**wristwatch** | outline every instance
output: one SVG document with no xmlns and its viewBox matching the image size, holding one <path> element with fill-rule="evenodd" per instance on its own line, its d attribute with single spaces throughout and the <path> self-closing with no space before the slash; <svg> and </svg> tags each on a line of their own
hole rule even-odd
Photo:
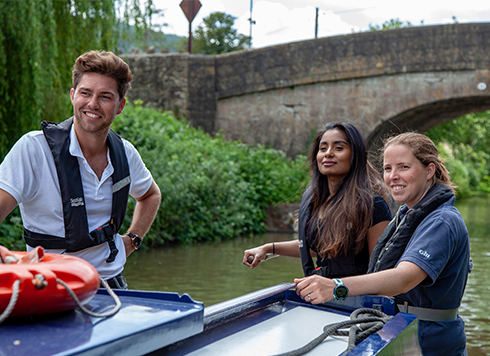
<svg viewBox="0 0 490 356">
<path fill-rule="evenodd" d="M 140 236 L 137 235 L 132 233 L 133 232 L 128 232 L 127 235 L 131 238 L 132 244 L 132 245 L 135 249 L 135 250 L 139 249 L 142 244 L 142 240 Z"/>
<path fill-rule="evenodd" d="M 345 300 L 347 298 L 349 290 L 348 289 L 341 280 L 342 279 L 335 278 L 332 280 L 336 283 L 336 287 L 334 289 L 334 299 L 337 301 Z"/>
</svg>

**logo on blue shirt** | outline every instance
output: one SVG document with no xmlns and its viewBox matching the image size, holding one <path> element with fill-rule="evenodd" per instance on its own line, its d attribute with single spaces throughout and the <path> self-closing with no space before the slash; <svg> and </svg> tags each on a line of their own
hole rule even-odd
<svg viewBox="0 0 490 356">
<path fill-rule="evenodd" d="M 419 250 L 419 253 L 425 257 L 428 258 L 430 258 L 430 255 L 427 251 Z"/>
</svg>

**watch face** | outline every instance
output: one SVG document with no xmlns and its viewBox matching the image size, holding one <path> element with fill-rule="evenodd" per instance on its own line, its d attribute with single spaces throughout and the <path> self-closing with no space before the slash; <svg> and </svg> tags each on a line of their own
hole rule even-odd
<svg viewBox="0 0 490 356">
<path fill-rule="evenodd" d="M 137 236 L 136 235 L 133 239 L 133 244 L 135 248 L 139 248 L 142 244 L 142 240 L 141 237 Z"/>
<path fill-rule="evenodd" d="M 348 288 L 342 285 L 341 286 L 337 286 L 335 290 L 335 295 L 337 299 L 342 300 L 346 298 L 348 294 Z"/>
</svg>

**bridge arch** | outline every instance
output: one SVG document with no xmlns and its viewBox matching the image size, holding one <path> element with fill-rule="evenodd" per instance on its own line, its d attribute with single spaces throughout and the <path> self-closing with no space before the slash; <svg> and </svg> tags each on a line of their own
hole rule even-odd
<svg viewBox="0 0 490 356">
<path fill-rule="evenodd" d="M 436 126 L 469 113 L 490 110 L 490 101 L 488 96 L 468 96 L 466 97 L 454 98 L 436 101 L 425 104 L 409 109 L 383 121 L 383 123 L 377 126 L 369 135 L 368 140 L 373 146 L 378 146 L 384 138 L 388 135 L 411 130 L 416 130 L 421 132 L 425 132 Z"/>
</svg>

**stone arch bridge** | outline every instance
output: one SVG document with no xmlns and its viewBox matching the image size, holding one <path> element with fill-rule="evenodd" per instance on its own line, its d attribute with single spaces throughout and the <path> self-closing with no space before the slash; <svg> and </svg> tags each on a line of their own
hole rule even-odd
<svg viewBox="0 0 490 356">
<path fill-rule="evenodd" d="M 282 149 L 289 157 L 305 151 L 314 132 L 325 123 L 338 120 L 351 122 L 359 128 L 373 145 L 388 133 L 415 130 L 422 132 L 461 115 L 490 109 L 490 22 L 433 26 L 427 26 L 336 36 L 214 56 L 179 54 L 143 54 L 122 56 L 130 64 L 135 77 L 129 100 L 142 99 L 146 105 L 174 111 L 177 116 L 185 116 L 190 124 L 201 127 L 212 134 L 220 130 L 225 138 Z"/>
</svg>

